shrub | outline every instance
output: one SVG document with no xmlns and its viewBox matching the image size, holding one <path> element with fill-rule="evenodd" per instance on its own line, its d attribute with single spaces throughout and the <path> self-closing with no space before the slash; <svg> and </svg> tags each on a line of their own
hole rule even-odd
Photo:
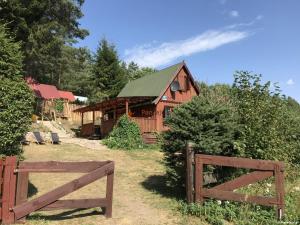
<svg viewBox="0 0 300 225">
<path fill-rule="evenodd" d="M 228 98 L 216 98 L 214 93 L 208 92 L 201 95 L 203 96 L 196 97 L 190 102 L 175 108 L 172 114 L 166 121 L 166 124 L 171 128 L 164 135 L 163 149 L 165 153 L 165 163 L 167 167 L 167 174 L 172 186 L 184 185 L 184 151 L 187 140 L 192 140 L 195 144 L 195 151 L 198 153 L 233 156 L 234 155 L 241 155 L 235 143 L 239 136 L 239 127 L 237 123 L 237 115 Z M 221 171 L 215 170 L 216 175 Z M 182 152 L 183 154 L 174 154 L 177 152 Z"/>
<path fill-rule="evenodd" d="M 295 163 L 299 158 L 300 150 L 300 144 L 299 139 L 300 135 L 300 131 L 299 127 L 300 123 L 300 119 L 297 113 L 292 113 L 295 107 L 289 106 L 287 101 L 284 96 L 281 95 L 279 87 L 275 87 L 275 91 L 271 91 L 270 82 L 261 85 L 261 75 L 252 74 L 248 72 L 241 71 L 234 74 L 235 80 L 233 86 L 233 101 L 239 115 L 239 122 L 243 128 L 243 132 L 240 141 L 241 145 L 246 157 L 258 159 L 279 160 Z"/>
<path fill-rule="evenodd" d="M 0 146 L 0 155 L 21 155 L 20 142 L 23 137 L 29 129 L 31 122 L 31 117 L 33 110 L 32 103 L 33 105 L 33 96 L 26 83 L 22 80 L 13 80 L 6 78 L 2 78 L 0 81 Z"/>
<path fill-rule="evenodd" d="M 21 140 L 28 130 L 31 123 L 32 108 L 33 100 L 33 95 L 25 82 L 21 79 L 22 55 L 20 51 L 20 44 L 13 41 L 5 32 L 5 27 L 0 24 L 0 101 L 0 155 L 21 155 L 20 142 Z"/>
<path fill-rule="evenodd" d="M 119 118 L 119 119 L 112 131 L 107 138 L 103 140 L 103 143 L 112 149 L 123 149 L 128 150 L 141 148 L 143 147 L 143 143 L 142 139 L 138 125 L 125 115 L 124 115 Z"/>
</svg>

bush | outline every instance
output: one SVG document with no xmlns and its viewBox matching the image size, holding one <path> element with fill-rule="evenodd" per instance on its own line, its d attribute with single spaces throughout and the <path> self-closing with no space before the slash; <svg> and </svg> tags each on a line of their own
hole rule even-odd
<svg viewBox="0 0 300 225">
<path fill-rule="evenodd" d="M 5 27 L 0 24 L 0 101 L 0 155 L 21 155 L 20 142 L 28 130 L 31 123 L 32 108 L 33 100 L 33 95 L 27 85 L 21 77 L 22 59 L 22 55 L 20 51 L 20 44 L 13 41 L 5 32 Z"/>
<path fill-rule="evenodd" d="M 6 78 L 2 78 L 0 81 L 0 138 L 0 155 L 21 155 L 20 142 L 23 137 L 29 129 L 31 122 L 31 117 L 33 110 L 32 103 L 33 105 L 33 94 L 29 89 L 26 83 L 22 80 L 13 80 Z"/>
<path fill-rule="evenodd" d="M 248 72 L 241 71 L 234 74 L 235 80 L 233 87 L 233 101 L 239 115 L 239 122 L 243 128 L 243 132 L 240 141 L 241 145 L 240 145 L 244 152 L 244 156 L 257 159 L 278 160 L 295 163 L 299 163 L 300 144 L 299 140 L 300 134 L 300 120 L 298 112 L 297 113 L 293 113 L 295 107 L 288 106 L 289 102 L 281 94 L 279 87 L 275 87 L 275 91 L 271 91 L 270 82 L 261 85 L 261 75 L 252 74 Z"/>
<path fill-rule="evenodd" d="M 141 135 L 140 130 L 137 124 L 129 119 L 126 115 L 122 115 L 119 119 L 112 131 L 107 138 L 103 140 L 103 143 L 112 149 L 122 149 L 129 150 L 141 148 L 143 147 L 143 143 Z"/>
<path fill-rule="evenodd" d="M 175 108 L 171 116 L 166 121 L 166 123 L 171 129 L 165 132 L 164 137 L 163 149 L 165 153 L 165 163 L 167 167 L 167 174 L 172 186 L 184 185 L 184 154 L 186 142 L 188 140 L 192 140 L 195 144 L 195 152 L 199 153 L 219 155 L 233 156 L 241 154 L 236 146 L 236 142 L 239 137 L 239 127 L 237 121 L 238 117 L 228 98 L 216 98 L 213 93 L 208 92 L 201 95 L 203 96 L 196 97 L 190 102 Z M 216 170 L 215 172 L 216 176 L 220 171 Z M 177 152 L 182 152 L 182 154 L 174 154 Z"/>
</svg>

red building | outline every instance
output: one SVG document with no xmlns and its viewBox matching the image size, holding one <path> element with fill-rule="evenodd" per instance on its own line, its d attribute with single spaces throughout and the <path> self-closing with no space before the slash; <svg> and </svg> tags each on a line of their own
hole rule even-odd
<svg viewBox="0 0 300 225">
<path fill-rule="evenodd" d="M 102 137 L 107 135 L 112 129 L 121 115 L 126 114 L 134 121 L 138 124 L 141 130 L 142 134 L 157 132 L 161 132 L 168 129 L 164 123 L 164 119 L 169 116 L 173 108 L 185 102 L 189 101 L 195 96 L 199 95 L 199 89 L 185 63 L 183 62 L 158 71 L 130 82 L 124 87 L 116 98 L 104 101 L 97 104 L 88 106 L 75 110 L 77 112 L 81 113 L 82 119 L 82 125 L 81 132 L 82 136 L 89 136 L 94 134 L 96 128 L 95 125 L 95 115 L 93 118 L 93 123 L 83 124 L 84 113 L 92 111 L 94 115 L 96 111 L 101 111 L 102 115 L 99 129 Z"/>
</svg>

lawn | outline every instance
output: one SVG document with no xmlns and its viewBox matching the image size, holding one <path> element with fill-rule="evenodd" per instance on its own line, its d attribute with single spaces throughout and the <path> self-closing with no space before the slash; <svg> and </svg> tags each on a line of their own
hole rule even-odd
<svg viewBox="0 0 300 225">
<path fill-rule="evenodd" d="M 106 219 L 99 208 L 84 210 L 75 210 L 44 212 L 37 212 L 30 215 L 27 220 L 27 224 L 70 224 L 74 225 L 113 224 L 193 224 L 201 224 L 200 220 L 190 217 L 186 217 L 174 210 L 178 205 L 173 195 L 175 191 L 166 189 L 164 179 L 165 169 L 162 163 L 163 154 L 157 150 L 133 151 L 108 150 L 104 147 L 100 150 L 95 150 L 86 148 L 73 144 L 49 145 L 36 145 L 32 144 L 25 147 L 25 154 L 26 161 L 46 161 L 50 160 L 69 161 L 108 160 L 114 160 L 116 165 L 115 174 L 113 212 L 113 219 Z M 31 190 L 32 199 L 70 180 L 80 176 L 80 174 L 30 174 Z M 105 179 L 101 179 L 65 197 L 67 198 L 105 197 Z"/>
</svg>

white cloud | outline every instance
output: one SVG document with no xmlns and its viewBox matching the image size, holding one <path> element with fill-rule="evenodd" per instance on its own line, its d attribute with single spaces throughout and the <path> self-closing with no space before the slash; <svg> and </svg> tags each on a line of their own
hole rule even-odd
<svg viewBox="0 0 300 225">
<path fill-rule="evenodd" d="M 239 12 L 235 10 L 233 10 L 229 12 L 230 17 L 234 18 L 239 17 Z"/>
<path fill-rule="evenodd" d="M 260 20 L 263 19 L 263 15 L 258 15 L 257 17 L 256 15 L 256 20 Z"/>
<path fill-rule="evenodd" d="M 291 86 L 295 84 L 294 80 L 293 79 L 289 79 L 286 83 L 287 85 Z"/>
<path fill-rule="evenodd" d="M 250 33 L 245 31 L 229 30 L 219 29 L 221 30 L 213 30 L 207 31 L 194 37 L 183 40 L 162 43 L 155 46 L 153 43 L 134 47 L 134 48 L 125 50 L 125 61 L 128 62 L 134 61 L 136 63 L 141 66 L 146 66 L 155 67 L 167 64 L 180 57 L 184 56 L 188 56 L 193 54 L 207 51 L 212 50 L 227 44 L 239 41 L 248 37 Z"/>
</svg>

